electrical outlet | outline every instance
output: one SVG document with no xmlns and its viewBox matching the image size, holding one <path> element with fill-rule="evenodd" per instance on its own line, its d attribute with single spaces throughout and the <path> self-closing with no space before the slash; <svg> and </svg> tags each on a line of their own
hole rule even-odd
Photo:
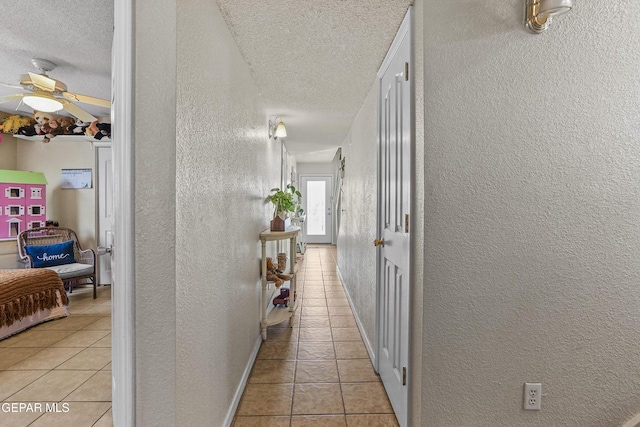
<svg viewBox="0 0 640 427">
<path fill-rule="evenodd" d="M 541 396 L 542 398 L 541 389 L 542 383 L 525 383 L 524 388 L 524 410 L 541 410 Z"/>
</svg>

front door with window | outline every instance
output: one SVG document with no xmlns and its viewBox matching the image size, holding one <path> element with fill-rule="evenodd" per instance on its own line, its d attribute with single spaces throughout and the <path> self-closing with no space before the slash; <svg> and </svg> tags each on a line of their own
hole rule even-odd
<svg viewBox="0 0 640 427">
<path fill-rule="evenodd" d="M 302 175 L 301 180 L 302 206 L 306 214 L 306 243 L 332 243 L 332 192 L 333 188 L 331 175 L 316 176 L 306 176 Z"/>
</svg>

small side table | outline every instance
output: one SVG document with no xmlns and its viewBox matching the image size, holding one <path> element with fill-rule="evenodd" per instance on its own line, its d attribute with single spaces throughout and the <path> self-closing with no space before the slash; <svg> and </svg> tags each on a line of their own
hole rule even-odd
<svg viewBox="0 0 640 427">
<path fill-rule="evenodd" d="M 297 236 L 300 231 L 300 227 L 296 226 L 290 226 L 286 231 L 272 231 L 268 229 L 260 233 L 262 266 L 262 278 L 261 329 L 263 341 L 267 339 L 267 327 L 273 325 L 280 323 L 288 319 L 291 323 L 297 306 L 296 296 L 296 242 Z M 269 241 L 279 241 L 282 240 L 290 240 L 290 267 L 287 273 L 291 276 L 290 283 L 290 298 L 288 307 L 274 307 L 267 315 L 267 310 L 275 293 L 280 288 L 275 286 L 275 283 L 267 280 L 266 275 L 267 268 L 266 257 L 266 243 Z"/>
</svg>

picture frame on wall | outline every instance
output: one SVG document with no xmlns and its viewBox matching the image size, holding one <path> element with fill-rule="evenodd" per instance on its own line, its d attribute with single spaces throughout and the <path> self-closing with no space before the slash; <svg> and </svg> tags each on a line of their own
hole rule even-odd
<svg viewBox="0 0 640 427">
<path fill-rule="evenodd" d="M 61 189 L 88 189 L 93 188 L 92 175 L 92 168 L 86 169 L 62 169 Z"/>
</svg>

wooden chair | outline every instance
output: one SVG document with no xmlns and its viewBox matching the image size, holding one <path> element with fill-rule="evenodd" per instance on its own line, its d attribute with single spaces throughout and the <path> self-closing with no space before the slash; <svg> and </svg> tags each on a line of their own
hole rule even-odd
<svg viewBox="0 0 640 427">
<path fill-rule="evenodd" d="M 63 282 L 64 286 L 69 288 L 71 294 L 73 286 L 81 284 L 93 284 L 93 298 L 97 298 L 96 261 L 96 257 L 95 252 L 91 249 L 82 249 L 78 241 L 76 233 L 72 230 L 67 228 L 58 227 L 52 228 L 42 227 L 25 230 L 18 235 L 17 240 L 19 256 L 24 263 L 26 268 L 34 268 L 34 259 L 27 253 L 26 246 L 46 246 L 71 241 L 73 242 L 73 249 L 75 262 L 61 265 L 42 267 L 55 271 L 60 277 Z"/>
</svg>

